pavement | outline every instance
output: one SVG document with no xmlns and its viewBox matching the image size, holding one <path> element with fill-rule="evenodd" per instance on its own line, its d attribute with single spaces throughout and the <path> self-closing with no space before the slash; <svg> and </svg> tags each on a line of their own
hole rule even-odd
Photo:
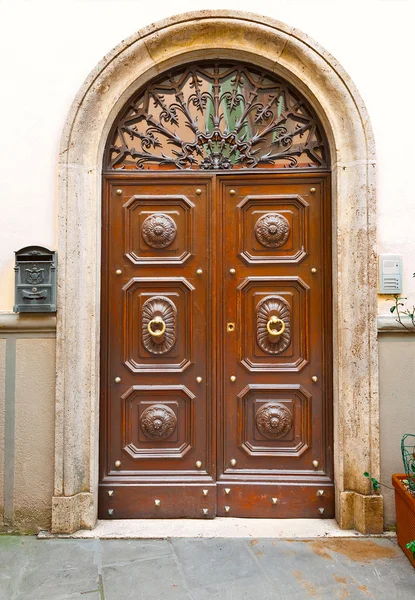
<svg viewBox="0 0 415 600">
<path fill-rule="evenodd" d="M 4 536 L 0 537 L 0 600 L 191 600 L 305 600 L 312 598 L 323 600 L 370 600 L 415 600 L 415 571 L 394 540 L 390 538 L 325 538 L 301 540 L 263 539 L 201 539 L 195 538 L 110 540 L 106 539 L 38 539 L 32 536 Z"/>
</svg>

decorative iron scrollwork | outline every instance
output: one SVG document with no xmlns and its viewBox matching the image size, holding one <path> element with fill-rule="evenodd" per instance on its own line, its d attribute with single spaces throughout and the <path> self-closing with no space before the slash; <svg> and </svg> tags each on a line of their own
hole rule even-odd
<svg viewBox="0 0 415 600">
<path fill-rule="evenodd" d="M 174 240 L 176 236 L 177 230 L 176 224 L 173 218 L 163 213 L 154 213 L 146 218 L 143 223 L 141 232 L 144 240 L 148 245 L 156 249 L 168 247 Z"/>
<path fill-rule="evenodd" d="M 284 351 L 289 345 L 291 341 L 291 335 L 290 331 L 291 323 L 291 312 L 290 307 L 286 300 L 279 296 L 267 296 L 260 301 L 257 306 L 257 342 L 261 349 L 270 354 L 278 354 Z"/>
<path fill-rule="evenodd" d="M 260 166 L 316 168 L 328 166 L 328 147 L 322 127 L 314 111 L 304 97 L 288 83 L 274 74 L 238 63 L 216 61 L 193 64 L 173 70 L 155 80 L 131 99 L 113 127 L 107 148 L 105 168 L 109 170 L 150 168 L 213 169 L 250 168 Z"/>
<path fill-rule="evenodd" d="M 277 439 L 284 436 L 291 430 L 293 421 L 292 415 L 288 408 L 282 404 L 271 402 L 261 406 L 256 413 L 255 419 L 257 428 L 262 435 L 270 439 Z"/>
<path fill-rule="evenodd" d="M 163 404 L 154 404 L 143 411 L 140 420 L 141 431 L 149 438 L 153 440 L 163 441 L 169 438 L 175 430 L 177 425 L 177 418 L 173 410 L 169 407 Z"/>
<path fill-rule="evenodd" d="M 162 296 L 154 296 L 146 301 L 143 305 L 142 312 L 142 338 L 143 344 L 147 351 L 153 354 L 165 354 L 171 350 L 175 344 L 176 340 L 176 324 L 177 310 L 175 305 L 169 298 Z"/>
<path fill-rule="evenodd" d="M 276 248 L 281 246 L 288 240 L 290 233 L 290 225 L 287 219 L 283 215 L 273 212 L 264 215 L 259 218 L 256 223 L 254 229 L 256 237 L 260 244 L 266 247 Z"/>
</svg>

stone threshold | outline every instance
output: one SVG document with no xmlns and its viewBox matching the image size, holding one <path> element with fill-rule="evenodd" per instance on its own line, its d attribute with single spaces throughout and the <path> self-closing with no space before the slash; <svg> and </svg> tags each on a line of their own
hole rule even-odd
<svg viewBox="0 0 415 600">
<path fill-rule="evenodd" d="M 50 539 L 54 538 L 65 539 L 153 539 L 180 538 L 255 538 L 300 539 L 338 537 L 348 538 L 353 537 L 368 537 L 354 530 L 341 530 L 335 519 L 251 519 L 219 517 L 211 520 L 185 519 L 146 519 L 98 520 L 96 527 L 91 530 L 80 530 L 71 534 L 53 534 L 43 530 L 36 536 L 40 539 Z M 395 537 L 395 532 L 386 532 L 375 537 Z"/>
</svg>

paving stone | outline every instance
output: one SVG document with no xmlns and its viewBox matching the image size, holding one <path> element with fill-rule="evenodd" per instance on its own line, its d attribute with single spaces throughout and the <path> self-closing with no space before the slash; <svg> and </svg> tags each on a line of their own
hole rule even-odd
<svg viewBox="0 0 415 600">
<path fill-rule="evenodd" d="M 7 600 L 65 600 L 70 597 L 98 590 L 99 586 L 98 570 L 95 561 L 95 550 L 98 542 L 89 539 L 87 545 L 78 541 L 63 540 L 39 541 L 32 537 L 22 537 L 19 544 L 15 548 L 13 564 L 10 563 L 11 554 L 0 544 L 1 558 L 0 562 L 3 563 L 3 555 L 8 563 L 9 588 Z"/>
<path fill-rule="evenodd" d="M 254 600 L 284 600 L 273 584 L 268 578 L 257 575 L 258 576 L 247 578 L 241 578 L 224 585 L 216 585 L 212 582 L 210 586 L 203 588 L 192 589 L 190 592 L 193 600 L 241 600 L 245 599 Z"/>
<path fill-rule="evenodd" d="M 254 577 L 258 570 L 254 559 L 245 544 L 243 540 L 217 539 L 174 539 L 172 543 L 181 565 L 187 582 L 190 588 L 205 588 L 213 583 L 218 585 L 227 583 L 248 577 Z"/>
<path fill-rule="evenodd" d="M 295 541 L 268 539 L 217 539 L 133 540 L 37 540 L 33 537 L 0 536 L 0 600 L 102 600 L 99 590 L 99 572 L 101 568 L 105 600 L 244 600 L 304 600 L 309 597 L 324 600 L 415 600 L 415 571 L 396 543 L 384 538 L 336 538 Z"/>
<path fill-rule="evenodd" d="M 102 565 L 106 566 L 115 564 L 130 563 L 136 561 L 150 559 L 173 554 L 173 548 L 169 540 L 101 540 L 102 561 Z"/>
<path fill-rule="evenodd" d="M 335 576 L 343 577 L 349 573 L 344 569 L 342 573 L 341 567 L 329 554 L 322 551 L 317 555 L 311 544 L 299 542 L 293 542 L 282 540 L 250 540 L 250 549 L 255 554 L 262 569 L 274 583 L 283 598 L 289 597 L 302 592 L 316 595 L 326 588 L 332 588 L 336 583 Z"/>
<path fill-rule="evenodd" d="M 102 568 L 102 575 L 105 600 L 192 600 L 190 595 L 188 595 L 183 578 L 178 567 L 174 556 L 163 556 L 158 558 L 153 558 L 132 563 L 107 566 Z"/>
</svg>

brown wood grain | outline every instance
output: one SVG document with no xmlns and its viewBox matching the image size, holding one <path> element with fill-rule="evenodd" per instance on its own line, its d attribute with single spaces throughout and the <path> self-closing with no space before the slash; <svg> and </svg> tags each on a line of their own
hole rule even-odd
<svg viewBox="0 0 415 600">
<path fill-rule="evenodd" d="M 99 518 L 177 517 L 208 518 L 220 515 L 251 517 L 330 517 L 334 516 L 332 446 L 331 219 L 328 174 L 261 173 L 147 173 L 104 176 L 102 242 L 100 471 Z M 169 316 L 168 333 L 174 344 L 161 354 L 143 326 L 147 307 L 154 309 L 156 298 Z M 258 311 L 261 305 L 278 312 L 283 306 L 287 327 L 285 341 L 276 353 L 275 336 L 267 336 L 261 347 L 257 333 L 263 331 L 265 320 Z M 285 417 L 290 428 L 276 437 L 280 415 Z M 169 241 L 164 243 L 155 231 L 160 222 Z M 275 223 L 283 228 L 282 238 L 275 245 Z"/>
</svg>

